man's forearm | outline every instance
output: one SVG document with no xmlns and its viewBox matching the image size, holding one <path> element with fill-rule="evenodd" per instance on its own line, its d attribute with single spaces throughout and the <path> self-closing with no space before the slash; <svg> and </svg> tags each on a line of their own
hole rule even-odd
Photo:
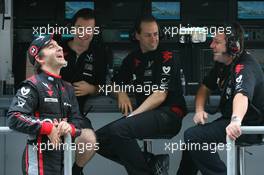
<svg viewBox="0 0 264 175">
<path fill-rule="evenodd" d="M 95 95 L 99 94 L 99 86 L 97 85 L 89 84 L 90 87 L 88 93 L 90 95 Z"/>
<path fill-rule="evenodd" d="M 247 111 L 248 107 L 248 97 L 244 95 L 241 93 L 237 93 L 234 98 L 233 101 L 233 111 L 232 116 L 234 116 L 238 117 L 242 121 Z"/>
<path fill-rule="evenodd" d="M 195 99 L 195 108 L 196 112 L 203 111 L 204 111 L 205 104 L 208 97 L 210 93 L 209 89 L 204 85 L 202 84 L 198 91 L 196 96 Z"/>
<path fill-rule="evenodd" d="M 132 113 L 134 115 L 147 111 L 154 109 L 161 105 L 165 100 L 167 96 L 167 93 L 165 92 L 155 92 L 151 95 Z"/>
</svg>

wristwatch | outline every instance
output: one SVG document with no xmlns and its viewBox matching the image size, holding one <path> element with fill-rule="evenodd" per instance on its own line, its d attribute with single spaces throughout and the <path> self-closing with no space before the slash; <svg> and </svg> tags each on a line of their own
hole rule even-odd
<svg viewBox="0 0 264 175">
<path fill-rule="evenodd" d="M 234 122 L 240 122 L 241 125 L 242 120 L 240 118 L 236 116 L 232 116 L 231 121 Z"/>
</svg>

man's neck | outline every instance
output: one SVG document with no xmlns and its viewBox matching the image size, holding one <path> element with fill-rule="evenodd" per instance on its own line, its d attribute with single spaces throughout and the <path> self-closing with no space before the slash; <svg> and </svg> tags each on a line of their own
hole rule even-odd
<svg viewBox="0 0 264 175">
<path fill-rule="evenodd" d="M 77 54 L 78 55 L 79 55 L 86 51 L 86 49 L 87 51 L 90 45 L 90 42 L 80 41 L 76 39 L 75 39 L 69 42 L 69 44 L 70 48 L 76 52 Z"/>
<path fill-rule="evenodd" d="M 140 45 L 140 49 L 143 54 L 147 52 L 149 52 L 141 46 Z"/>
<path fill-rule="evenodd" d="M 230 57 L 226 60 L 228 61 L 224 64 L 228 66 L 229 65 L 234 61 L 234 58 L 232 57 Z"/>
<path fill-rule="evenodd" d="M 44 72 L 48 72 L 55 75 L 59 76 L 60 74 L 60 68 L 52 68 L 44 66 L 41 68 Z"/>
</svg>

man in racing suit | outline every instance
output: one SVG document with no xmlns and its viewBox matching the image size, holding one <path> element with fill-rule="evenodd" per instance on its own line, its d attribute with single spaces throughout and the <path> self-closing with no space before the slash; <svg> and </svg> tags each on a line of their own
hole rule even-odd
<svg viewBox="0 0 264 175">
<path fill-rule="evenodd" d="M 52 38 L 52 36 L 40 36 L 32 42 L 28 50 L 28 57 L 30 61 L 35 67 L 37 73 L 23 82 L 18 90 L 8 111 L 9 123 L 10 128 L 29 135 L 23 157 L 23 174 L 30 175 L 58 175 L 63 174 L 63 148 L 61 143 L 63 143 L 63 136 L 70 132 L 72 137 L 77 137 L 76 144 L 90 144 L 92 149 L 90 150 L 86 150 L 83 152 L 89 152 L 90 157 L 92 157 L 96 144 L 95 137 L 92 130 L 88 129 L 78 130 L 85 121 L 81 116 L 79 110 L 77 101 L 72 86 L 61 79 L 59 75 L 60 69 L 63 66 L 68 63 L 64 60 L 62 48 Z M 86 160 L 77 160 L 77 163 L 81 161 L 82 162 Z M 76 174 L 82 174 L 80 170 L 79 173 L 73 173 Z M 87 135 L 91 138 L 86 139 Z"/>
</svg>

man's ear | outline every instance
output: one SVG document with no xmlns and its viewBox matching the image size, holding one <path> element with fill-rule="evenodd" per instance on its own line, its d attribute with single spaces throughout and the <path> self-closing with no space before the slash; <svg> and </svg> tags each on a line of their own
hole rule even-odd
<svg viewBox="0 0 264 175">
<path fill-rule="evenodd" d="M 43 58 L 38 55 L 36 55 L 35 58 L 38 63 L 42 65 L 43 63 L 44 65 L 44 61 L 45 62 Z"/>
</svg>

